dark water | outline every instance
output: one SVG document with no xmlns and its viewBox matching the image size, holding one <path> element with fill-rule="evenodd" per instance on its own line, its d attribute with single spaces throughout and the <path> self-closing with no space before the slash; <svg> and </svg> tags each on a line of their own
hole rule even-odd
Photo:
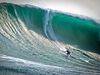
<svg viewBox="0 0 100 75">
<path fill-rule="evenodd" d="M 94 20 L 90 18 L 82 16 L 75 15 L 68 13 L 64 13 L 48 9 L 49 10 L 42 9 L 34 6 L 26 5 L 18 5 L 5 3 L 1 3 L 0 6 L 0 75 L 99 75 L 100 73 L 100 68 L 99 70 L 100 64 L 100 37 L 100 23 L 98 23 Z M 65 51 L 68 48 L 71 53 L 71 55 L 67 57 Z"/>
</svg>

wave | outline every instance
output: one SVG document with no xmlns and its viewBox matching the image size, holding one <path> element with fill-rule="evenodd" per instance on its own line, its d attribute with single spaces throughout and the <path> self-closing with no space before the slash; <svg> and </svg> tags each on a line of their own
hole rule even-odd
<svg viewBox="0 0 100 75">
<path fill-rule="evenodd" d="M 65 13 L 60 12 L 49 9 L 43 9 L 38 7 L 27 5 L 18 5 L 7 3 L 1 3 L 0 6 L 0 55 L 0 64 L 1 74 L 6 72 L 6 74 L 9 73 L 13 73 L 21 75 L 21 73 L 27 74 L 29 73 L 30 75 L 34 73 L 35 74 L 59 75 L 64 75 L 68 74 L 70 75 L 79 74 L 86 75 L 90 74 L 92 75 L 96 74 L 99 75 L 100 59 L 100 53 L 99 49 L 100 43 L 100 30 L 99 32 L 100 27 L 100 23 L 98 23 L 90 18 L 85 18 L 81 16 L 76 15 Z M 71 55 L 67 57 L 65 53 L 66 49 L 70 49 Z M 45 65 L 50 65 L 48 69 L 48 66 Z M 41 64 L 43 65 L 39 66 L 37 66 Z M 10 64 L 11 66 L 8 65 Z"/>
<path fill-rule="evenodd" d="M 37 75 L 43 74 L 48 75 L 48 74 L 52 75 L 55 74 L 59 75 L 63 74 L 64 75 L 69 74 L 73 75 L 71 74 L 79 74 L 80 73 L 85 75 L 92 74 L 92 72 L 90 71 L 86 71 L 85 70 L 83 71 L 79 70 L 76 72 L 76 70 L 74 70 L 71 68 L 64 68 L 56 66 L 47 65 L 36 62 L 26 60 L 12 57 L 4 55 L 3 56 L 1 53 L 0 58 L 3 62 L 2 61 L 3 64 L 0 69 L 2 70 L 6 70 L 5 69 L 9 71 L 8 73 L 10 73 L 10 70 L 13 71 L 12 75 L 13 74 L 16 74 L 16 72 L 22 73 L 25 74 L 25 73 L 28 74 L 39 74 Z M 98 72 L 96 73 L 97 72 L 93 73 L 98 75 L 99 73 Z M 86 72 L 84 74 L 84 71 L 85 71 Z M 12 65 L 13 68 L 11 68 Z M 15 64 L 16 61 L 16 66 Z M 5 66 L 6 64 L 6 68 Z M 7 62 L 9 63 L 6 63 Z M 7 65 L 8 64 L 10 65 Z M 15 73 L 14 72 L 15 71 Z"/>
</svg>

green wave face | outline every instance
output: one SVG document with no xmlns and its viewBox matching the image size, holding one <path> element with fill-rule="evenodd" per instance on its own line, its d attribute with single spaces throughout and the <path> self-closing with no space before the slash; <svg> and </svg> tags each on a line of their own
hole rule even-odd
<svg viewBox="0 0 100 75">
<path fill-rule="evenodd" d="M 89 18 L 81 16 L 74 15 L 67 13 L 65 14 L 57 11 L 51 10 L 45 10 L 34 6 L 24 5 L 18 5 L 5 3 L 1 3 L 0 6 L 0 74 L 11 75 L 17 75 L 15 74 L 22 75 L 67 75 L 65 74 L 72 75 L 99 75 L 100 73 L 100 68 L 99 70 L 100 64 L 100 47 L 100 24 Z M 69 50 L 71 55 L 67 56 L 67 55 L 65 51 L 65 50 Z"/>
<path fill-rule="evenodd" d="M 100 51 L 99 45 L 100 47 L 100 42 L 99 38 L 100 38 L 99 36 L 100 32 L 100 24 L 99 24 L 94 21 L 89 19 L 85 19 L 81 17 L 80 18 L 78 17 L 72 17 L 74 16 L 59 13 L 55 13 L 55 17 L 54 15 L 52 22 L 52 25 L 56 34 L 57 34 L 57 37 L 60 41 L 66 43 L 64 44 L 68 44 L 68 43 L 75 46 L 79 47 L 79 48 L 91 51 L 98 53 L 100 53 L 99 49 Z"/>
</svg>

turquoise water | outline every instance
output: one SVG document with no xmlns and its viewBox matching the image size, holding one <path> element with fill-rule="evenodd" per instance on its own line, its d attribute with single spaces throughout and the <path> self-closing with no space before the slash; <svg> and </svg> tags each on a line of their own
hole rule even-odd
<svg viewBox="0 0 100 75">
<path fill-rule="evenodd" d="M 5 3 L 1 3 L 0 6 L 0 74 L 3 75 L 67 75 L 65 74 L 72 75 L 99 75 L 100 73 L 100 68 L 99 70 L 100 64 L 100 47 L 99 49 L 100 43 L 100 24 L 98 23 L 94 20 L 93 19 L 82 16 L 74 15 L 68 13 L 64 13 L 53 10 L 48 9 L 48 10 L 28 5 L 18 5 Z M 70 49 L 71 55 L 67 57 L 66 53 L 65 52 L 66 49 Z"/>
</svg>

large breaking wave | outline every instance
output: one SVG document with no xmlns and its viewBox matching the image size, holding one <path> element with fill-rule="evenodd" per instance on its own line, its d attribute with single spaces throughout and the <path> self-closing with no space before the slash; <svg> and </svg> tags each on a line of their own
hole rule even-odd
<svg viewBox="0 0 100 75">
<path fill-rule="evenodd" d="M 79 74 L 86 75 L 99 75 L 100 73 L 100 54 L 100 50 L 100 24 L 93 20 L 89 18 L 81 16 L 73 15 L 68 13 L 66 14 L 56 11 L 48 9 L 42 9 L 34 6 L 24 5 L 18 5 L 5 3 L 1 3 L 0 6 L 0 74 L 7 75 L 12 74 L 12 75 L 16 74 L 21 75 L 67 75 L 65 74 L 72 75 L 76 75 L 74 74 L 81 75 Z M 66 49 L 70 49 L 71 54 L 68 58 L 65 53 Z"/>
</svg>

